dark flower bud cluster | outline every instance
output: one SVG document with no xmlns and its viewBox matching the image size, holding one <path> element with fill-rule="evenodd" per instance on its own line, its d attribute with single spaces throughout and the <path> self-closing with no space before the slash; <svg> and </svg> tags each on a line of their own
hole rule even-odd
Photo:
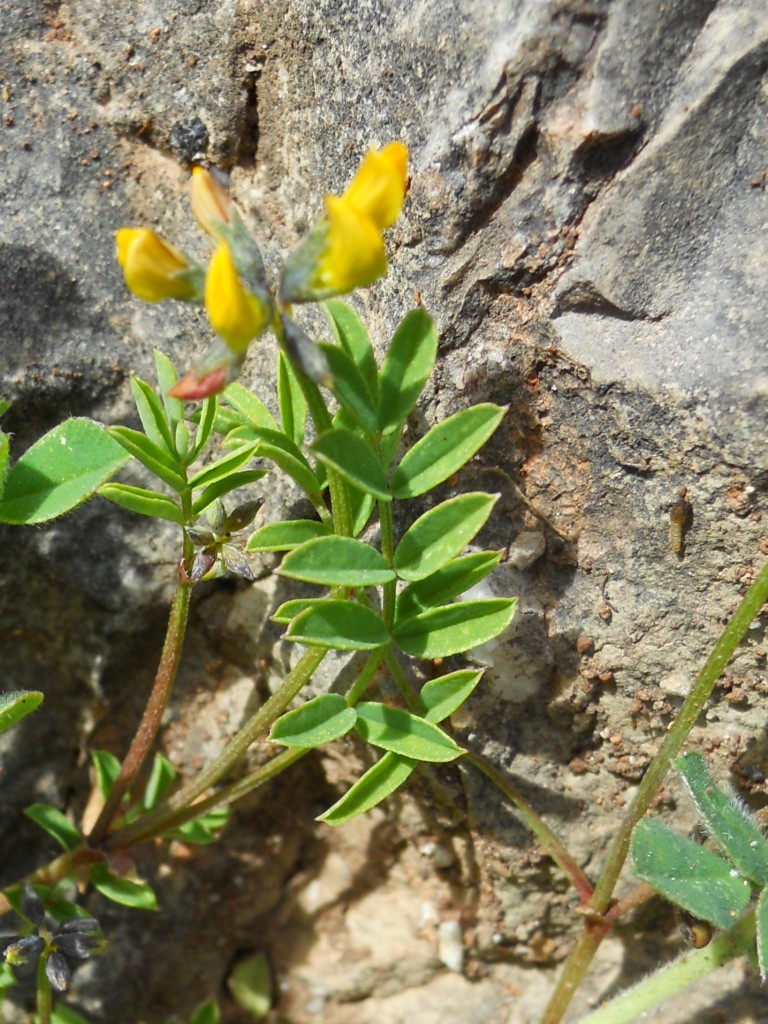
<svg viewBox="0 0 768 1024">
<path fill-rule="evenodd" d="M 27 885 L 23 890 L 20 906 L 20 913 L 36 930 L 27 936 L 0 936 L 0 957 L 11 966 L 20 966 L 45 957 L 45 973 L 52 988 L 59 992 L 65 992 L 69 986 L 74 965 L 101 951 L 104 945 L 98 921 L 92 918 L 71 917 L 62 922 L 54 922 L 48 917 L 42 900 L 32 887 Z"/>
</svg>

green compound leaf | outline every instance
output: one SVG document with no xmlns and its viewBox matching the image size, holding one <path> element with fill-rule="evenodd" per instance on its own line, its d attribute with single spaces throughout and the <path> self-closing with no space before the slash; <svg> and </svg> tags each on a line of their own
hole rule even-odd
<svg viewBox="0 0 768 1024">
<path fill-rule="evenodd" d="M 407 780 L 418 762 L 388 751 L 330 808 L 316 819 L 332 826 L 339 826 L 368 811 L 394 792 Z"/>
<path fill-rule="evenodd" d="M 169 790 L 176 778 L 176 772 L 170 761 L 158 752 L 153 760 L 150 776 L 147 782 L 142 799 L 143 810 L 148 811 L 155 807 Z"/>
<path fill-rule="evenodd" d="M 446 657 L 463 652 L 487 642 L 505 629 L 513 618 L 517 601 L 513 599 L 487 599 L 489 600 L 465 601 L 434 608 L 395 625 L 393 637 L 402 651 L 415 657 L 426 658 Z"/>
<path fill-rule="evenodd" d="M 191 1016 L 189 1024 L 219 1024 L 220 1014 L 217 1006 L 215 1002 L 209 1000 L 198 1005 Z"/>
<path fill-rule="evenodd" d="M 72 850 L 81 844 L 82 838 L 77 829 L 64 814 L 54 807 L 43 803 L 33 803 L 24 809 L 24 814 L 50 835 L 64 850 Z"/>
<path fill-rule="evenodd" d="M 230 474 L 204 488 L 202 492 L 196 497 L 192 505 L 193 515 L 198 515 L 207 508 L 210 504 L 237 489 L 254 483 L 266 475 L 266 470 L 247 470 L 249 471 L 235 472 Z"/>
<path fill-rule="evenodd" d="M 0 522 L 18 525 L 40 523 L 61 515 L 85 501 L 110 477 L 129 460 L 128 453 L 98 424 L 85 418 L 73 418 L 59 424 L 32 446 L 12 467 L 7 475 L 0 505 Z"/>
<path fill-rule="evenodd" d="M 44 699 L 43 693 L 39 691 L 30 691 L 17 690 L 0 694 L 0 734 L 19 722 L 38 707 Z"/>
<path fill-rule="evenodd" d="M 179 493 L 187 486 L 186 474 L 183 468 L 179 466 L 177 460 L 171 457 L 164 448 L 159 447 L 144 434 L 126 427 L 110 427 L 108 432 L 128 453 L 144 465 L 149 471 Z"/>
<path fill-rule="evenodd" d="M 304 442 L 306 425 L 307 405 L 305 397 L 294 368 L 284 352 L 279 351 L 278 356 L 277 381 L 278 401 L 282 426 L 285 434 L 290 437 L 295 444 L 299 446 Z"/>
<path fill-rule="evenodd" d="M 425 762 L 446 762 L 454 760 L 464 752 L 455 741 L 434 724 L 403 709 L 389 706 L 376 702 L 362 702 L 356 706 L 357 718 L 355 729 L 367 742 L 406 757 Z"/>
<path fill-rule="evenodd" d="M 444 604 L 468 590 L 491 573 L 499 563 L 502 551 L 473 553 L 454 559 L 436 572 L 417 582 L 412 583 L 399 594 L 396 600 L 395 621 L 399 622 L 438 604 Z"/>
<path fill-rule="evenodd" d="M 674 765 L 683 779 L 701 818 L 732 864 L 744 875 L 756 884 L 762 886 L 768 885 L 768 843 L 762 833 L 732 794 L 723 793 L 715 784 L 708 771 L 703 757 L 699 753 L 692 752 L 683 755 Z"/>
<path fill-rule="evenodd" d="M 730 864 L 698 843 L 673 832 L 660 823 L 649 819 L 642 819 L 634 830 L 631 846 L 634 873 L 639 878 L 647 882 L 668 899 L 696 916 L 712 923 L 721 929 L 730 927 L 750 902 L 751 888 L 749 882 L 734 871 Z"/>
<path fill-rule="evenodd" d="M 756 932 L 758 961 L 761 978 L 764 984 L 768 974 L 768 888 L 764 888 L 761 892 L 757 903 L 756 914 Z"/>
<path fill-rule="evenodd" d="M 98 789 L 103 799 L 106 799 L 119 774 L 121 767 L 121 761 L 110 752 L 101 750 L 93 750 L 90 755 L 96 773 Z"/>
<path fill-rule="evenodd" d="M 378 397 L 378 373 L 372 345 L 365 327 L 355 312 L 343 302 L 336 298 L 320 304 L 331 328 L 335 340 L 354 362 L 365 381 L 370 394 Z"/>
<path fill-rule="evenodd" d="M 159 493 L 131 485 L 115 483 L 101 485 L 97 493 L 108 500 L 130 511 L 154 518 L 166 520 L 184 526 L 185 520 L 181 508 L 171 499 Z"/>
<path fill-rule="evenodd" d="M 407 498 L 423 494 L 456 473 L 486 442 L 496 429 L 508 409 L 486 402 L 461 411 L 432 427 L 405 455 L 393 473 L 390 487 L 394 497 Z"/>
<path fill-rule="evenodd" d="M 344 427 L 335 427 L 321 434 L 314 442 L 311 449 L 322 461 L 333 467 L 353 485 L 383 501 L 391 502 L 391 496 L 387 489 L 386 475 L 382 466 L 372 449 L 362 438 Z"/>
<path fill-rule="evenodd" d="M 132 375 L 131 380 L 131 388 L 136 406 L 145 434 L 155 445 L 172 457 L 176 455 L 174 436 L 168 421 L 163 403 L 151 386 L 139 378 Z"/>
<path fill-rule="evenodd" d="M 259 429 L 263 428 L 280 434 L 279 426 L 265 405 L 250 391 L 239 383 L 231 383 L 219 397 L 219 400 L 239 413 L 238 422 L 248 424 Z"/>
<path fill-rule="evenodd" d="M 353 538 L 332 535 L 311 540 L 290 552 L 284 558 L 278 571 L 283 576 L 325 586 L 339 586 L 362 587 L 382 585 L 395 579 L 395 574 L 388 566 L 381 554 L 371 546 Z"/>
<path fill-rule="evenodd" d="M 152 910 L 157 910 L 157 902 L 155 894 L 149 884 L 118 877 L 109 872 L 106 864 L 100 862 L 91 871 L 91 882 L 99 892 L 107 898 L 119 904 L 137 909 Z"/>
<path fill-rule="evenodd" d="M 433 369 L 437 351 L 437 335 L 432 320 L 424 310 L 419 308 L 408 313 L 396 330 L 386 355 L 380 375 L 379 430 L 383 436 L 390 433 L 399 434 L 403 423 L 414 406 Z"/>
<path fill-rule="evenodd" d="M 249 538 L 246 548 L 249 552 L 257 552 L 288 551 L 312 539 L 330 535 L 332 531 L 330 527 L 316 520 L 289 520 L 266 525 L 256 530 Z"/>
<path fill-rule="evenodd" d="M 460 670 L 429 681 L 421 688 L 420 697 L 426 709 L 425 720 L 434 723 L 438 723 L 449 717 L 465 702 L 475 689 L 485 671 Z"/>
<path fill-rule="evenodd" d="M 372 650 L 389 642 L 389 635 L 381 618 L 373 611 L 352 601 L 328 600 L 307 609 L 292 620 L 284 639 L 329 649 L 352 650 Z"/>
<path fill-rule="evenodd" d="M 342 349 L 336 345 L 321 343 L 319 347 L 325 356 L 334 381 L 330 389 L 342 407 L 365 432 L 372 437 L 376 434 L 378 427 L 378 405 L 369 389 L 365 378 L 351 357 Z"/>
<path fill-rule="evenodd" d="M 178 375 L 173 364 L 169 358 L 159 350 L 155 349 L 153 353 L 159 390 L 170 432 L 175 438 L 177 427 L 184 422 L 184 404 L 182 400 L 168 396 L 168 393 L 178 381 Z M 182 454 L 177 450 L 177 454 Z"/>
<path fill-rule="evenodd" d="M 290 600 L 281 604 L 271 617 L 275 622 L 280 623 L 287 624 L 298 615 L 305 610 L 325 603 L 328 599 L 324 597 L 320 598 L 308 599 L 296 599 Z"/>
<path fill-rule="evenodd" d="M 344 698 L 337 694 L 325 694 L 308 701 L 299 708 L 287 713 L 275 722 L 270 733 L 270 740 L 291 747 L 315 747 L 342 737 L 355 725 L 357 714 L 355 709 L 348 706 Z"/>
<path fill-rule="evenodd" d="M 444 566 L 467 545 L 486 522 L 499 496 L 476 492 L 452 498 L 431 509 L 414 522 L 402 538 L 395 552 L 393 563 L 399 577 L 410 582 L 423 580 Z"/>
</svg>

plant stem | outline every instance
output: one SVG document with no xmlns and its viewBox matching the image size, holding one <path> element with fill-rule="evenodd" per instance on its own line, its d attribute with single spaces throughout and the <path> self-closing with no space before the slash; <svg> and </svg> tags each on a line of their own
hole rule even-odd
<svg viewBox="0 0 768 1024">
<path fill-rule="evenodd" d="M 87 838 L 90 846 L 96 846 L 106 837 L 110 824 L 122 801 L 125 794 L 133 783 L 152 746 L 160 726 L 175 680 L 181 655 L 188 619 L 191 591 L 191 583 L 180 580 L 177 584 L 171 609 L 164 643 L 159 664 L 148 703 L 139 726 L 117 777 L 95 824 Z"/>
<path fill-rule="evenodd" d="M 392 502 L 379 501 L 378 505 L 380 525 L 381 551 L 389 567 L 393 569 L 394 551 L 394 544 L 392 510 Z M 383 600 L 382 613 L 385 624 L 390 631 L 393 627 L 396 593 L 396 579 L 383 586 Z"/>
<path fill-rule="evenodd" d="M 727 931 L 719 934 L 704 948 L 688 952 L 676 961 L 658 970 L 646 979 L 584 1018 L 579 1024 L 627 1024 L 655 1009 L 663 1002 L 747 950 L 754 941 L 755 933 L 755 916 L 753 911 Z"/>
<path fill-rule="evenodd" d="M 109 849 L 132 845 L 156 835 L 175 825 L 180 811 L 187 811 L 212 786 L 216 784 L 244 758 L 250 745 L 270 728 L 308 681 L 327 653 L 324 649 L 312 647 L 308 649 L 278 689 L 250 719 L 215 759 L 208 764 L 199 774 L 158 808 L 108 837 L 104 844 Z M 202 809 L 190 816 L 202 813 Z"/>
<path fill-rule="evenodd" d="M 351 707 L 355 705 L 361 698 L 382 661 L 384 657 L 381 649 L 376 649 L 370 653 L 358 677 L 350 688 L 346 696 L 346 702 Z"/>
<path fill-rule="evenodd" d="M 576 890 L 582 904 L 587 904 L 592 896 L 593 890 L 592 884 L 564 845 L 512 783 L 502 772 L 482 755 L 466 748 L 466 761 L 493 783 L 516 808 L 547 854 L 554 861 L 567 877 Z"/>
<path fill-rule="evenodd" d="M 603 915 L 608 910 L 615 885 L 627 856 L 633 828 L 647 810 L 672 761 L 678 753 L 702 711 L 728 661 L 768 598 L 768 565 L 766 563 L 728 622 L 646 773 L 613 841 L 589 906 L 598 914 Z M 560 1024 L 577 988 L 581 983 L 607 929 L 589 926 L 578 942 L 565 965 L 541 1024 Z"/>
<path fill-rule="evenodd" d="M 38 1024 L 51 1024 L 52 1005 L 51 986 L 46 973 L 46 967 L 48 956 L 48 950 L 44 954 L 40 956 L 37 967 L 36 983 L 37 993 L 37 1006 Z"/>
</svg>

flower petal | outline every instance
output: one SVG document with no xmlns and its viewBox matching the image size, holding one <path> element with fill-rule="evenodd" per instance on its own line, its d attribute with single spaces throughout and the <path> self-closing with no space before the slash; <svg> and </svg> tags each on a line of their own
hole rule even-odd
<svg viewBox="0 0 768 1024">
<path fill-rule="evenodd" d="M 371 219 L 381 231 L 393 225 L 401 210 L 406 190 L 408 149 L 401 143 L 393 142 L 380 151 L 371 149 L 364 159 L 354 179 L 342 197 L 347 204 Z"/>
<path fill-rule="evenodd" d="M 320 292 L 326 294 L 341 294 L 370 284 L 385 273 L 387 265 L 383 239 L 379 229 L 374 221 L 344 200 L 334 196 L 327 196 L 325 200 L 328 228 L 326 249 L 318 264 L 315 274 L 315 282 Z"/>
<path fill-rule="evenodd" d="M 190 199 L 193 215 L 203 230 L 214 238 L 218 238 L 220 225 L 230 223 L 232 201 L 220 186 L 212 174 L 206 168 L 195 166 L 192 172 L 191 194 Z"/>
<path fill-rule="evenodd" d="M 122 228 L 116 234 L 117 259 L 123 269 L 126 283 L 132 292 L 145 301 L 154 302 L 169 299 L 189 300 L 197 297 L 197 288 L 188 273 L 194 268 L 183 255 L 148 228 Z"/>
<path fill-rule="evenodd" d="M 222 241 L 211 259 L 206 279 L 205 303 L 211 325 L 233 352 L 244 353 L 251 341 L 268 327 L 272 316 L 270 307 L 257 296 L 245 289 L 239 277 L 228 245 Z"/>
</svg>

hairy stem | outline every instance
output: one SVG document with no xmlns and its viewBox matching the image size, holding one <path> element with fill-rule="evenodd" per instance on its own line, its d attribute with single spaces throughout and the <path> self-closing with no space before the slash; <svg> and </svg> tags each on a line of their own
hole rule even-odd
<svg viewBox="0 0 768 1024">
<path fill-rule="evenodd" d="M 768 599 L 768 564 L 765 565 L 749 589 L 723 631 L 645 775 L 613 841 L 589 906 L 598 915 L 604 915 L 609 907 L 615 885 L 627 856 L 633 828 L 646 812 L 672 761 L 677 755 L 710 696 L 718 679 L 752 622 Z M 590 926 L 581 937 L 566 963 L 541 1024 L 559 1024 L 584 977 L 607 929 Z"/>
<path fill-rule="evenodd" d="M 90 846 L 97 846 L 106 836 L 110 825 L 126 793 L 134 781 L 151 748 L 161 724 L 163 715 L 172 691 L 177 672 L 186 632 L 192 586 L 188 583 L 180 580 L 177 585 L 171 609 L 164 643 L 159 664 L 150 696 L 141 721 L 121 768 L 98 818 L 87 839 Z"/>
<path fill-rule="evenodd" d="M 680 959 L 658 970 L 644 980 L 583 1019 L 579 1024 L 628 1024 L 647 1014 L 671 997 L 747 950 L 755 940 L 755 916 L 753 912 L 728 930 L 717 935 L 706 947 L 686 953 Z"/>
</svg>

